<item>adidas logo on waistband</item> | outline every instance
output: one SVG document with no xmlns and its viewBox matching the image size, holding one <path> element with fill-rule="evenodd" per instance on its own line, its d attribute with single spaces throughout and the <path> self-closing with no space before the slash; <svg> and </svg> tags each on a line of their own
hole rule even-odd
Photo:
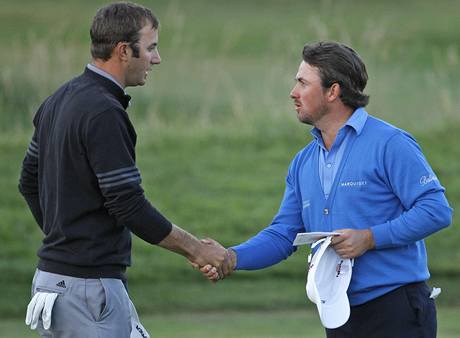
<svg viewBox="0 0 460 338">
<path fill-rule="evenodd" d="M 62 288 L 66 288 L 66 285 L 64 280 L 63 280 L 59 282 L 55 285 Z"/>
</svg>

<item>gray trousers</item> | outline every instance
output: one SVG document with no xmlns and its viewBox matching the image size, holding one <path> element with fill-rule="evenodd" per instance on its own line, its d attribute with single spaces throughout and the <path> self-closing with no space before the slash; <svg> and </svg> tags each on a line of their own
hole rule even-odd
<svg viewBox="0 0 460 338">
<path fill-rule="evenodd" d="M 138 320 L 136 311 L 129 297 L 121 280 L 109 278 L 91 279 L 78 278 L 36 270 L 32 285 L 32 296 L 37 292 L 55 292 L 59 294 L 54 304 L 50 329 L 45 331 L 40 318 L 37 329 L 41 337 L 46 338 L 127 338 L 136 336 L 143 337 L 149 336 Z M 132 328 L 138 331 L 131 335 Z"/>
</svg>

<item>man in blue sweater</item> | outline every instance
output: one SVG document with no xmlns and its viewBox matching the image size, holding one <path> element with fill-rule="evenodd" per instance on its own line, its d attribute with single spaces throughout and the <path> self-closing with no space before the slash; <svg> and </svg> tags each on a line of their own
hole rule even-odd
<svg viewBox="0 0 460 338">
<path fill-rule="evenodd" d="M 295 156 L 288 169 L 285 192 L 279 211 L 269 226 L 247 241 L 228 250 L 233 262 L 219 271 L 209 266 L 202 268 L 202 272 L 213 280 L 225 277 L 231 270 L 253 270 L 271 266 L 290 256 L 295 249 L 292 244 L 298 232 L 333 231 L 341 234 L 333 238 L 332 244 L 337 254 L 343 258 L 354 258 L 352 279 L 347 292 L 351 307 L 351 314 L 347 323 L 336 329 L 326 329 L 327 337 L 367 338 L 372 337 L 436 337 L 436 313 L 434 301 L 430 297 L 430 290 L 425 282 L 429 276 L 424 238 L 450 224 L 452 211 L 444 195 L 444 190 L 413 137 L 406 132 L 369 115 L 364 109 L 370 98 L 363 92 L 368 78 L 365 65 L 355 51 L 341 43 L 321 42 L 307 45 L 303 48 L 303 58 L 295 78 L 296 83 L 290 94 L 300 122 L 312 125 L 313 140 Z"/>
</svg>

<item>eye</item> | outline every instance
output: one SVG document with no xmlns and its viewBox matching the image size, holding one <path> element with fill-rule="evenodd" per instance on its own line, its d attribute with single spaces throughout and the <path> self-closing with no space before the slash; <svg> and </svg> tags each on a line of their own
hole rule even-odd
<svg viewBox="0 0 460 338">
<path fill-rule="evenodd" d="M 307 86 L 307 82 L 302 78 L 296 78 L 295 80 L 294 78 L 296 86 L 297 84 L 301 86 L 299 87 L 305 88 Z"/>
<path fill-rule="evenodd" d="M 307 83 L 303 81 L 298 81 L 298 84 L 303 88 L 307 87 Z"/>
</svg>

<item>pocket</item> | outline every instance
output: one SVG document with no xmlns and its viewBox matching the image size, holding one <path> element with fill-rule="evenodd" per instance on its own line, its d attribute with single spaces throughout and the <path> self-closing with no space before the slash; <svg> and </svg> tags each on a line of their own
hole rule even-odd
<svg viewBox="0 0 460 338">
<path fill-rule="evenodd" d="M 37 285 L 34 289 L 34 294 L 38 292 L 53 293 L 58 293 L 56 294 L 61 295 L 64 293 L 60 290 L 57 290 L 53 288 L 47 286 L 43 286 Z"/>
<path fill-rule="evenodd" d="M 85 282 L 85 297 L 87 308 L 93 319 L 95 322 L 101 321 L 107 311 L 107 291 L 104 286 L 100 279 L 87 279 Z"/>
<path fill-rule="evenodd" d="M 433 299 L 429 298 L 430 291 L 426 283 L 418 283 L 416 284 L 410 284 L 405 286 L 404 288 L 409 304 L 413 311 L 419 326 L 423 326 L 426 321 L 430 319 L 433 314 L 433 310 L 435 306 Z"/>
</svg>

